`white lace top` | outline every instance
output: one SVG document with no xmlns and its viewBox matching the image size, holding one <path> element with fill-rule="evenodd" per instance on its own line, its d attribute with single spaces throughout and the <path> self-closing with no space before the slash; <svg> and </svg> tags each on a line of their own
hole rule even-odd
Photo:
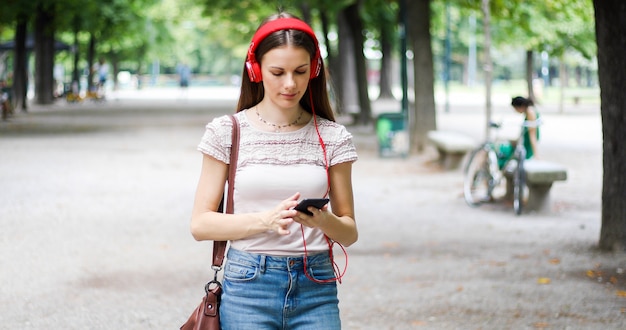
<svg viewBox="0 0 626 330">
<path fill-rule="evenodd" d="M 304 127 L 292 132 L 269 132 L 258 129 L 248 121 L 246 114 L 242 111 L 235 115 L 240 124 L 240 142 L 234 195 L 235 213 L 257 212 L 272 209 L 281 201 L 297 192 L 301 192 L 301 198 L 319 198 L 324 196 L 327 190 L 327 179 L 322 148 L 312 118 Z M 295 223 L 289 228 L 291 233 L 285 236 L 269 232 L 231 242 L 232 247 L 248 252 L 275 255 L 299 255 L 304 253 L 300 224 Z M 319 130 L 326 147 L 327 158 L 330 166 L 345 162 L 352 162 L 357 160 L 356 150 L 352 140 L 352 135 L 341 125 L 317 116 Z M 227 164 L 230 160 L 232 122 L 228 116 L 220 116 L 207 124 L 205 133 L 198 147 L 199 151 Z M 308 253 L 327 250 L 328 246 L 320 230 L 303 227 Z"/>
</svg>

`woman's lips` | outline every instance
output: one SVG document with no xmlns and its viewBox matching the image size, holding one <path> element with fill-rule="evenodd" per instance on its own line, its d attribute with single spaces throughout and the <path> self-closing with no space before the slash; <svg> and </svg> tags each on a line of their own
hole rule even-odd
<svg viewBox="0 0 626 330">
<path fill-rule="evenodd" d="M 280 95 L 282 96 L 282 97 L 286 99 L 294 99 L 297 95 L 297 93 L 289 94 L 284 93 Z"/>
</svg>

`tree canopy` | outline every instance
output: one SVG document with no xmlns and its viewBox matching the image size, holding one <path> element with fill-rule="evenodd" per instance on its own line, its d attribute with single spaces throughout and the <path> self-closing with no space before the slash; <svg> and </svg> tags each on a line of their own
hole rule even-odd
<svg viewBox="0 0 626 330">
<path fill-rule="evenodd" d="M 359 3 L 361 19 L 363 23 L 366 55 L 375 62 L 380 59 L 383 46 L 397 59 L 398 55 L 398 0 L 349 0 L 329 1 L 284 0 L 272 2 L 241 0 L 234 6 L 228 0 L 165 0 L 161 1 L 149 0 L 58 0 L 53 2 L 44 0 L 9 0 L 0 5 L 0 39 L 6 41 L 13 37 L 16 23 L 20 17 L 31 18 L 38 5 L 47 6 L 55 15 L 54 26 L 57 38 L 72 44 L 74 32 L 78 32 L 80 51 L 85 52 L 91 34 L 97 41 L 95 50 L 98 56 L 111 57 L 127 70 L 149 70 L 146 64 L 157 60 L 166 72 L 180 61 L 189 62 L 195 71 L 213 74 L 238 74 L 250 35 L 264 17 L 281 10 L 290 11 L 309 21 L 320 32 L 327 57 L 337 56 L 337 22 L 340 12 L 355 3 Z M 509 0 L 492 0 L 491 4 L 493 16 L 493 39 L 495 49 L 517 47 L 538 52 L 544 51 L 556 58 L 567 52 L 575 52 L 588 59 L 594 58 L 595 41 L 591 0 L 550 0 L 538 2 L 528 2 Z M 431 0 L 433 53 L 440 58 L 444 52 L 441 41 L 446 38 L 445 6 L 449 3 L 452 23 L 450 27 L 453 65 L 459 65 L 466 60 L 471 37 L 469 17 L 480 19 L 479 1 L 455 0 Z M 481 30 L 477 29 L 477 45 L 480 54 Z M 84 53 L 80 58 L 83 67 L 87 57 Z M 440 69 L 436 60 L 436 71 Z M 323 37 L 321 32 L 330 34 Z M 461 79 L 458 73 L 454 78 Z"/>
</svg>

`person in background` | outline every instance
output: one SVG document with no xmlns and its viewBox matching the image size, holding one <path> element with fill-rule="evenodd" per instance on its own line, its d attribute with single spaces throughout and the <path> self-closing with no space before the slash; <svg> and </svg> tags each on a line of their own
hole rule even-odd
<svg viewBox="0 0 626 330">
<path fill-rule="evenodd" d="M 230 244 L 224 269 L 223 293 L 220 308 L 221 325 L 223 329 L 316 329 L 335 330 L 341 328 L 336 283 L 343 273 L 335 269 L 332 253 L 333 244 L 352 245 L 357 239 L 351 173 L 352 163 L 358 159 L 351 133 L 335 121 L 326 86 L 326 76 L 318 42 L 312 29 L 304 22 L 287 13 L 281 13 L 264 21 L 253 37 L 244 66 L 240 96 L 235 116 L 240 124 L 240 146 L 234 186 L 234 214 L 217 213 L 228 173 L 232 123 L 228 116 L 217 117 L 209 123 L 198 147 L 203 155 L 203 163 L 192 212 L 191 233 L 196 240 L 229 240 Z M 302 198 L 320 198 L 328 196 L 331 204 L 318 209 L 309 206 L 310 215 L 293 209 Z"/>
<path fill-rule="evenodd" d="M 512 98 L 511 104 L 515 111 L 524 115 L 524 119 L 528 124 L 523 127 L 524 142 L 524 146 L 526 150 L 526 159 L 534 158 L 538 158 L 538 142 L 540 134 L 539 133 L 539 121 L 540 115 L 534 108 L 534 104 L 531 99 L 520 96 L 517 96 Z"/>
<path fill-rule="evenodd" d="M 189 84 L 189 83 L 191 76 L 191 71 L 189 66 L 185 63 L 182 63 L 178 65 L 177 69 L 179 77 L 179 85 L 181 89 L 181 97 L 186 99 L 187 95 L 187 91 Z"/>
<path fill-rule="evenodd" d="M 96 98 L 101 99 L 99 98 L 104 98 L 105 94 L 105 90 L 107 78 L 108 78 L 109 66 L 103 57 L 100 57 L 95 69 L 97 74 L 97 82 Z"/>
<path fill-rule="evenodd" d="M 0 98 L 1 116 L 2 120 L 8 120 L 9 116 L 13 115 L 13 106 L 11 96 L 11 86 L 4 80 L 0 80 Z"/>
</svg>

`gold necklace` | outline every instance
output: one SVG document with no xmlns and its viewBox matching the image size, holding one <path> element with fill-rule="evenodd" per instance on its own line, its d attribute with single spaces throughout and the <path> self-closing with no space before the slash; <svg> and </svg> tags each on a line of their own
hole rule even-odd
<svg viewBox="0 0 626 330">
<path fill-rule="evenodd" d="M 284 128 L 291 127 L 292 125 L 296 125 L 302 117 L 304 111 L 300 111 L 300 114 L 296 120 L 295 120 L 291 123 L 283 125 L 279 125 L 272 123 L 269 122 L 262 118 L 259 112 L 258 111 L 258 107 L 255 107 L 255 111 L 257 116 L 259 120 L 267 125 L 272 127 L 274 128 L 274 132 L 279 132 Z"/>
</svg>

